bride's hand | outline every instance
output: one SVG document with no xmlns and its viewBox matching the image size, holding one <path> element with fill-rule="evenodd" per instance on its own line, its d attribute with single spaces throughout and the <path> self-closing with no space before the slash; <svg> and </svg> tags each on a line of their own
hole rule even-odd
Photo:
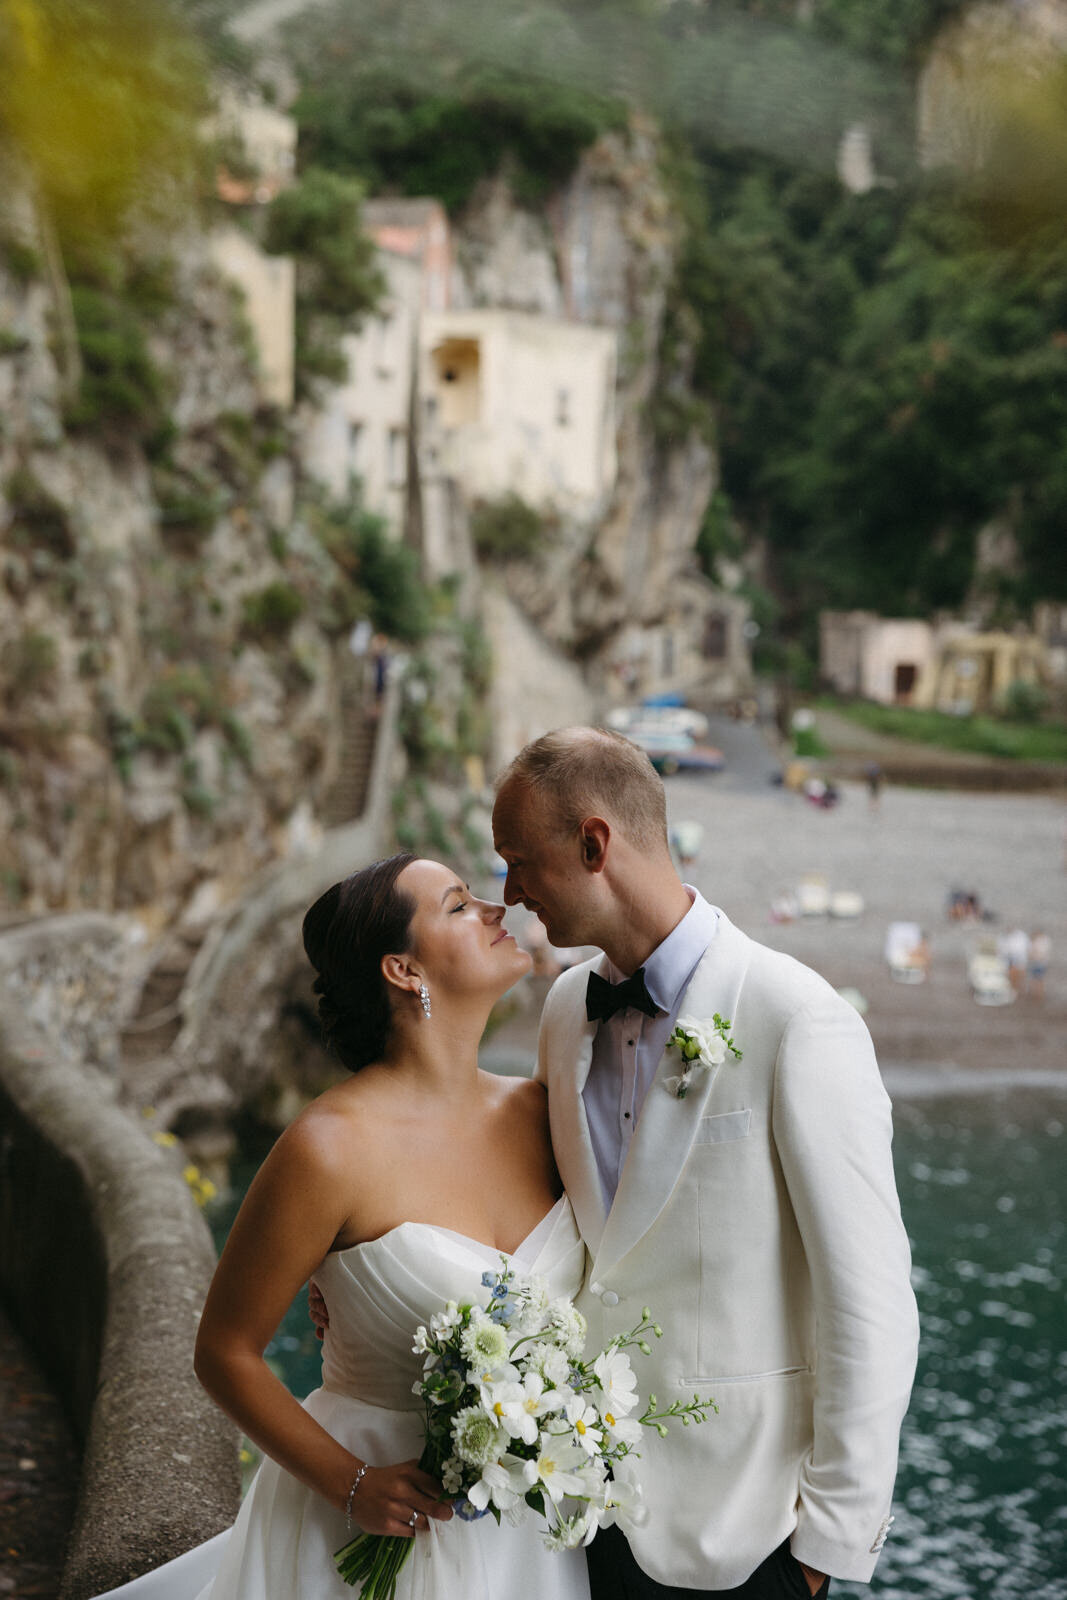
<svg viewBox="0 0 1067 1600">
<path fill-rule="evenodd" d="M 441 1501 L 442 1486 L 419 1466 L 416 1459 L 386 1467 L 371 1467 L 364 1476 L 352 1500 L 351 1516 L 362 1530 L 370 1533 L 406 1537 L 427 1529 L 430 1518 L 443 1522 L 452 1518 L 452 1506 Z"/>
</svg>

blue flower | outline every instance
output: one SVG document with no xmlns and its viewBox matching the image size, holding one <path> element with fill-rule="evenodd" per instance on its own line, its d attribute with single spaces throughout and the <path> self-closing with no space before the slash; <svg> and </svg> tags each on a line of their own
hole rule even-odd
<svg viewBox="0 0 1067 1600">
<path fill-rule="evenodd" d="M 507 1293 L 498 1305 L 493 1305 L 489 1311 L 489 1316 L 492 1321 L 501 1325 L 509 1325 L 514 1318 L 519 1308 L 519 1304 L 515 1296 Z"/>
<path fill-rule="evenodd" d="M 481 1284 L 486 1287 L 494 1289 L 494 1292 L 498 1287 L 498 1278 L 491 1272 L 487 1271 L 482 1274 L 481 1280 Z"/>
<path fill-rule="evenodd" d="M 452 1501 L 453 1507 L 460 1519 L 466 1522 L 474 1522 L 489 1514 L 489 1506 L 479 1510 L 464 1496 L 460 1496 Z"/>
</svg>

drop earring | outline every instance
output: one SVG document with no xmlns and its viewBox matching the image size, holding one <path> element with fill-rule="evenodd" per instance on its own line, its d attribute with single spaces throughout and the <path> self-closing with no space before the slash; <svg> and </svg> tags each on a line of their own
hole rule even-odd
<svg viewBox="0 0 1067 1600">
<path fill-rule="evenodd" d="M 425 983 L 421 983 L 418 992 L 419 999 L 425 1016 L 428 1020 L 431 1016 L 431 1003 L 429 991 Z"/>
</svg>

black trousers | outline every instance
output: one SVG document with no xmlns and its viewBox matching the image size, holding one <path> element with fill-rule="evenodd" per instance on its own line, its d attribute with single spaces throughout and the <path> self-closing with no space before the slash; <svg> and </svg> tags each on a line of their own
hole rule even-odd
<svg viewBox="0 0 1067 1600">
<path fill-rule="evenodd" d="M 728 1590 L 701 1590 L 661 1585 L 644 1573 L 637 1563 L 625 1538 L 615 1526 L 599 1532 L 587 1551 L 592 1600 L 711 1600 L 712 1596 L 728 1597 L 732 1600 L 813 1600 L 803 1569 L 791 1554 L 788 1539 L 768 1556 L 742 1584 Z M 823 1600 L 830 1586 L 828 1577 L 817 1592 L 815 1600 Z"/>
</svg>

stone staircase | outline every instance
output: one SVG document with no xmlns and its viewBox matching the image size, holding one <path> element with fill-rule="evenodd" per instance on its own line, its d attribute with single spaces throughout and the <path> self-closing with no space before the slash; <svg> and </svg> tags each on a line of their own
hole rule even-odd
<svg viewBox="0 0 1067 1600">
<path fill-rule="evenodd" d="M 340 827 L 360 817 L 365 809 L 369 780 L 373 761 L 378 724 L 373 696 L 365 687 L 365 670 L 362 662 L 349 656 L 340 671 L 340 714 L 343 732 L 342 754 L 336 779 L 324 802 L 322 820 L 326 828 Z"/>
<path fill-rule="evenodd" d="M 203 930 L 188 932 L 177 929 L 166 938 L 143 984 L 138 1005 L 121 1030 L 121 1049 L 124 1071 L 158 1061 L 167 1055 L 180 1030 L 182 1019 L 181 1000 L 187 974 L 203 939 Z"/>
</svg>

